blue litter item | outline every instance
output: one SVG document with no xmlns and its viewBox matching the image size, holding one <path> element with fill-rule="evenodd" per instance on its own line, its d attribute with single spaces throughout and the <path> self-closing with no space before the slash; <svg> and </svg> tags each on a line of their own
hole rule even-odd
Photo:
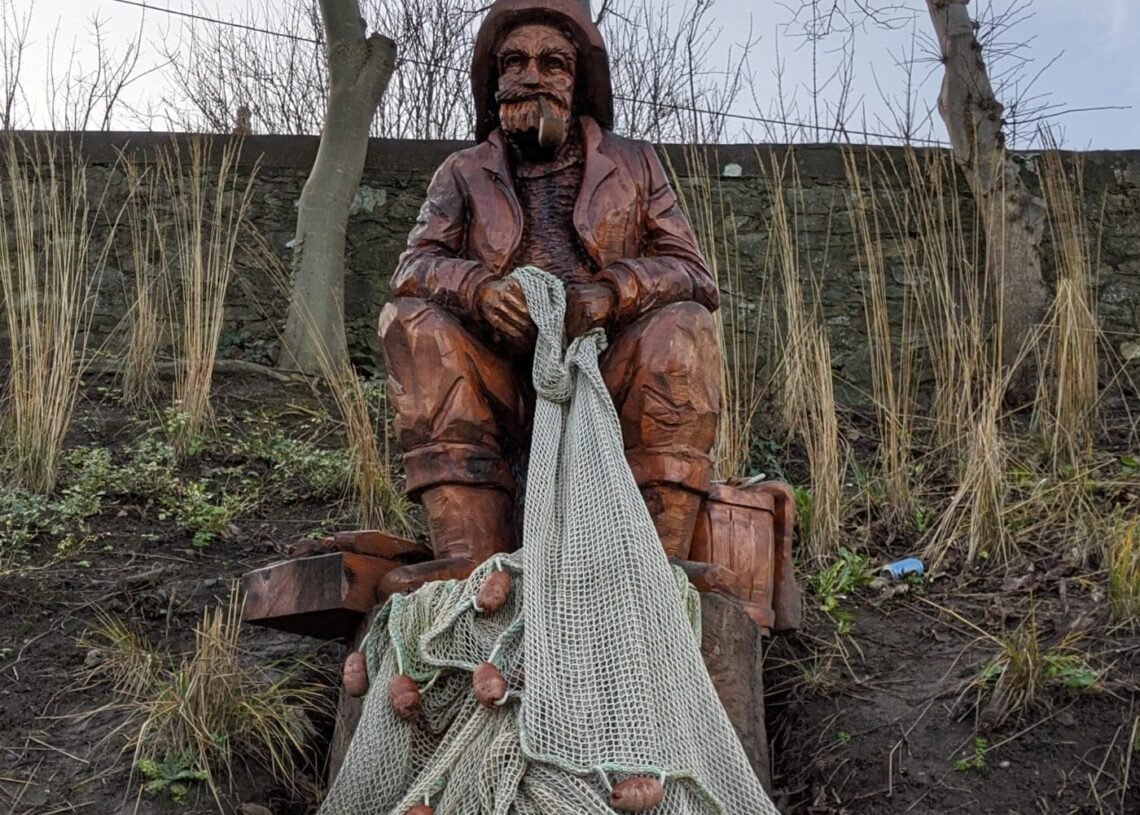
<svg viewBox="0 0 1140 815">
<path fill-rule="evenodd" d="M 925 572 L 925 567 L 923 563 L 920 559 L 913 557 L 909 557 L 893 562 L 882 567 L 880 571 L 885 572 L 893 578 L 898 579 L 911 575 L 922 576 Z"/>
</svg>

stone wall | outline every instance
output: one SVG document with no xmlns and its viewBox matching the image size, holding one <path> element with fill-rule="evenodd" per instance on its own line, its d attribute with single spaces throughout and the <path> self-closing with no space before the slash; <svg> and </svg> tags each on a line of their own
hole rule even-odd
<svg viewBox="0 0 1140 815">
<path fill-rule="evenodd" d="M 853 198 L 841 147 L 800 145 L 791 152 L 782 147 L 722 146 L 696 149 L 666 148 L 667 158 L 688 201 L 710 200 L 699 192 L 713 182 L 713 223 L 729 225 L 752 313 L 758 316 L 749 329 L 770 333 L 769 305 L 777 295 L 763 280 L 773 275 L 775 243 L 771 237 L 773 196 L 782 195 L 792 222 L 798 272 L 812 299 L 815 293 L 831 331 L 837 380 L 842 391 L 852 396 L 869 389 L 861 284 L 864 278 L 848 211 Z M 348 231 L 346 313 L 354 361 L 368 369 L 379 369 L 374 326 L 390 278 L 435 167 L 462 143 L 373 140 Z M 1083 167 L 1084 205 L 1097 259 L 1096 291 L 1101 322 L 1116 351 L 1140 364 L 1140 151 L 1087 153 L 1065 157 L 1070 167 Z M 241 146 L 241 172 L 256 171 L 251 221 L 287 268 L 298 199 L 318 146 L 316 137 L 248 137 Z M 273 362 L 286 299 L 244 251 L 228 301 L 222 353 L 265 363 Z M 864 198 L 878 201 L 880 216 L 876 234 L 888 272 L 888 298 L 898 307 L 906 286 L 904 242 L 914 238 L 913 228 L 890 217 L 889 194 L 908 193 L 913 181 L 906 169 L 906 153 L 900 148 L 857 148 L 853 156 L 865 181 Z M 60 133 L 50 137 L 85 156 L 93 186 L 107 185 L 106 223 L 125 195 L 127 181 L 118 160 L 123 153 L 143 165 L 153 162 L 157 150 L 176 144 L 184 150 L 191 137 L 185 135 L 92 133 L 75 136 Z M 120 229 L 101 292 L 95 342 L 111 350 L 122 340 L 116 331 L 130 305 L 134 282 L 126 231 Z M 974 244 L 973 215 L 968 192 L 942 160 L 932 172 L 942 174 L 948 210 L 961 214 L 967 243 Z M 1035 185 L 1038 156 L 1023 156 L 1024 176 Z M 225 137 L 210 137 L 215 161 Z M 938 154 L 920 153 L 919 163 L 928 162 Z M 783 168 L 784 180 L 776 182 L 774 168 Z"/>
</svg>

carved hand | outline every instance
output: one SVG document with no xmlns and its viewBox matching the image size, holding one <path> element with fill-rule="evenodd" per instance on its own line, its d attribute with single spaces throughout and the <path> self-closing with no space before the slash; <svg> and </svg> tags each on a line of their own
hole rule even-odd
<svg viewBox="0 0 1140 815">
<path fill-rule="evenodd" d="M 568 337 L 572 339 L 582 335 L 592 329 L 605 326 L 611 318 L 616 307 L 617 297 L 613 289 L 606 284 L 581 284 L 567 287 L 567 309 L 565 325 Z"/>
<path fill-rule="evenodd" d="M 488 281 L 480 286 L 476 295 L 476 303 L 479 316 L 502 338 L 510 345 L 521 348 L 533 344 L 536 333 L 536 328 L 529 314 L 521 284 L 514 280 L 499 278 Z"/>
</svg>

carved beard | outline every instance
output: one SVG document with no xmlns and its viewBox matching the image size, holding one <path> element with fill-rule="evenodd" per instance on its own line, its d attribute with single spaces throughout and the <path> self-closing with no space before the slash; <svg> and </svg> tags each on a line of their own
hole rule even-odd
<svg viewBox="0 0 1140 815">
<path fill-rule="evenodd" d="M 531 134 L 543 148 L 553 149 L 562 145 L 569 130 L 571 116 L 569 106 L 562 100 L 544 93 L 541 97 L 533 95 L 518 99 L 500 99 L 499 116 L 502 128 L 509 136 L 520 136 Z M 543 107 L 547 116 L 547 122 L 543 122 Z"/>
</svg>

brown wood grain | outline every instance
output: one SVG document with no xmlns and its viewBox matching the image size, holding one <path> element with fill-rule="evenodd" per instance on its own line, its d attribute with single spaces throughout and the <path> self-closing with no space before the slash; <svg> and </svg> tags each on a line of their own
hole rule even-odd
<svg viewBox="0 0 1140 815">
<path fill-rule="evenodd" d="M 281 562 L 248 573 L 242 578 L 246 601 L 243 620 L 250 623 L 329 640 L 351 638 L 360 620 L 379 602 L 378 588 L 382 577 L 400 565 L 397 561 L 344 552 L 337 552 Z"/>
<path fill-rule="evenodd" d="M 704 594 L 702 598 L 702 634 L 701 651 L 712 682 L 756 774 L 768 792 L 772 793 L 769 749 L 765 719 L 762 632 L 739 604 L 717 594 Z"/>
</svg>

